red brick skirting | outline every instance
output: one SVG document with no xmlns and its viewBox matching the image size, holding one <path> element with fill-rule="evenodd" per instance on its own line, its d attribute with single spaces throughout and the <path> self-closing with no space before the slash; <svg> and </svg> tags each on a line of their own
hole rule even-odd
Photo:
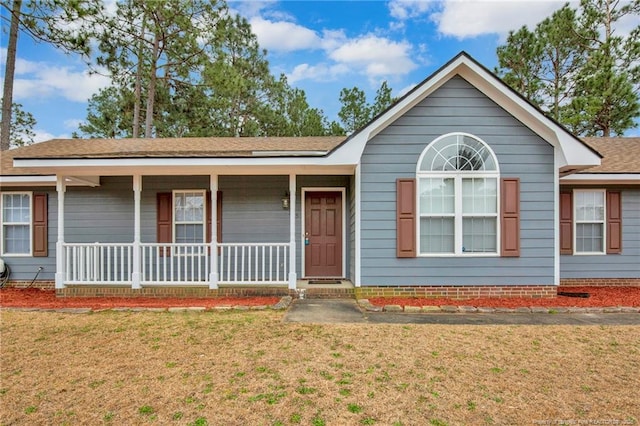
<svg viewBox="0 0 640 426">
<path fill-rule="evenodd" d="M 35 288 L 51 290 L 55 288 L 55 281 L 49 281 L 37 280 L 35 281 L 9 281 L 6 283 L 6 287 L 23 288 Z"/>
<path fill-rule="evenodd" d="M 283 296 L 289 295 L 289 290 L 285 287 L 245 288 L 246 287 L 226 288 L 221 288 L 212 290 L 207 287 L 145 287 L 141 289 L 133 289 L 129 287 L 81 286 L 68 286 L 63 289 L 56 289 L 56 297 L 130 297 L 163 298 L 167 297 L 180 298 L 205 298 L 228 297 Z"/>
<path fill-rule="evenodd" d="M 560 284 L 562 286 L 578 286 L 582 287 L 589 286 L 598 286 L 615 287 L 620 286 L 629 287 L 640 287 L 640 278 L 586 278 L 584 279 L 561 279 Z"/>
<path fill-rule="evenodd" d="M 467 299 L 476 298 L 507 297 L 546 298 L 552 298 L 557 296 L 557 287 L 552 285 L 527 285 L 501 286 L 482 285 L 478 286 L 425 286 L 416 287 L 412 286 L 406 287 L 363 287 L 355 289 L 357 299 L 364 299 L 376 297 L 402 297 L 435 298 Z"/>
</svg>

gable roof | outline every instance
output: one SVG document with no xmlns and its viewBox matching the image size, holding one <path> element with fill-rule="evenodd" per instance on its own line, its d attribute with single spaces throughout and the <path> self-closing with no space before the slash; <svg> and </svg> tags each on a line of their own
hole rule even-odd
<svg viewBox="0 0 640 426">
<path fill-rule="evenodd" d="M 408 93 L 337 147 L 332 154 L 339 158 L 343 157 L 353 160 L 353 156 L 359 159 L 368 141 L 456 75 L 460 76 L 546 141 L 555 147 L 559 154 L 557 164 L 561 171 L 578 170 L 599 165 L 601 156 L 594 150 L 511 88 L 489 70 L 463 51 L 414 88 Z"/>
</svg>

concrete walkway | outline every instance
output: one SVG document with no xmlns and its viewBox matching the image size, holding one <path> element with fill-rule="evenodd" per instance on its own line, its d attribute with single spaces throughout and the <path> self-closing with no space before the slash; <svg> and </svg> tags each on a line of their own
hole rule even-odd
<svg viewBox="0 0 640 426">
<path fill-rule="evenodd" d="M 336 299 L 304 299 L 293 301 L 284 317 L 285 322 L 325 324 L 356 323 L 380 324 L 384 323 L 399 324 L 430 324 L 507 325 L 511 324 L 528 325 L 640 325 L 640 313 L 484 313 L 422 313 L 418 314 L 383 312 L 363 312 L 354 300 Z"/>
</svg>

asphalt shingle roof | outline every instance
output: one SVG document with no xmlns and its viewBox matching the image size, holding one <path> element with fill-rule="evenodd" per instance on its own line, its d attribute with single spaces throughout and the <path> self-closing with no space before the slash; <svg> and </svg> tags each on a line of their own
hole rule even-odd
<svg viewBox="0 0 640 426">
<path fill-rule="evenodd" d="M 619 173 L 640 174 L 640 137 L 630 137 L 626 138 L 618 137 L 609 137 L 607 138 L 599 137 L 593 138 L 583 138 L 583 141 L 602 155 L 601 165 L 584 170 L 580 173 Z"/>
<path fill-rule="evenodd" d="M 56 139 L 2 152 L 0 163 L 3 175 L 33 175 L 38 173 L 13 167 L 13 158 L 83 158 L 87 159 L 108 158 L 221 158 L 269 156 L 276 152 L 291 155 L 298 155 L 302 152 L 328 152 L 344 141 L 346 137 L 245 137 L 240 138 L 226 137 L 136 139 Z"/>
</svg>

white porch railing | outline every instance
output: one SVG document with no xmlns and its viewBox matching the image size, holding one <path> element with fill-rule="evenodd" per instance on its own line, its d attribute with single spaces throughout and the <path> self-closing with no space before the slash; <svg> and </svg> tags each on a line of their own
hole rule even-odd
<svg viewBox="0 0 640 426">
<path fill-rule="evenodd" d="M 131 275 L 133 271 L 133 244 L 118 244 L 100 243 L 86 244 L 64 243 L 65 255 L 65 283 L 70 284 L 131 284 Z"/>
<path fill-rule="evenodd" d="M 224 284 L 287 284 L 290 265 L 290 243 L 219 243 L 217 247 L 218 282 Z M 141 243 L 140 248 L 140 282 L 144 285 L 205 285 L 209 283 L 211 266 L 211 253 L 212 249 L 210 244 L 179 244 Z M 95 243 L 91 244 L 65 243 L 65 284 L 132 284 L 134 243 L 116 244 Z"/>
<path fill-rule="evenodd" d="M 210 266 L 210 244 L 168 244 L 156 243 L 148 244 L 141 244 L 141 284 L 204 284 L 208 282 Z"/>
<path fill-rule="evenodd" d="M 219 278 L 220 283 L 245 284 L 284 284 L 288 283 L 289 261 L 289 243 L 219 243 L 220 253 L 218 266 Z"/>
</svg>

